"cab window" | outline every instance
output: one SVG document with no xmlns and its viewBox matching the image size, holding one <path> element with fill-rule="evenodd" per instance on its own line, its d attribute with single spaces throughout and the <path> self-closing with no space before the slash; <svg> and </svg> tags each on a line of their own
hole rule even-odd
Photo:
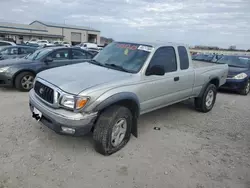
<svg viewBox="0 0 250 188">
<path fill-rule="evenodd" d="M 148 69 L 156 65 L 160 65 L 164 67 L 165 73 L 172 72 L 173 72 L 177 70 L 177 64 L 175 50 L 173 47 L 167 46 L 165 47 L 161 47 L 158 49 L 156 51 L 153 56 L 149 65 Z"/>
<path fill-rule="evenodd" d="M 178 51 L 180 62 L 180 69 L 183 70 L 188 69 L 189 67 L 189 60 L 187 51 L 185 47 L 183 46 L 178 46 Z"/>
</svg>

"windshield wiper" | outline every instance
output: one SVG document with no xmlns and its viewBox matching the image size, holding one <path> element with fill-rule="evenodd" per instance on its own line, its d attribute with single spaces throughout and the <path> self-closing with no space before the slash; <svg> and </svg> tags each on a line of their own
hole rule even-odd
<svg viewBox="0 0 250 188">
<path fill-rule="evenodd" d="M 230 67 L 235 67 L 242 68 L 246 68 L 248 67 L 244 67 L 235 65 L 227 65 Z"/>
<path fill-rule="evenodd" d="M 97 61 L 93 59 L 92 59 L 88 62 L 90 62 L 97 65 L 102 66 L 104 65 L 98 61 Z"/>
<path fill-rule="evenodd" d="M 119 70 L 130 73 L 133 71 L 130 71 L 121 66 L 114 64 L 105 63 L 106 66 L 115 68 L 115 69 Z"/>
</svg>

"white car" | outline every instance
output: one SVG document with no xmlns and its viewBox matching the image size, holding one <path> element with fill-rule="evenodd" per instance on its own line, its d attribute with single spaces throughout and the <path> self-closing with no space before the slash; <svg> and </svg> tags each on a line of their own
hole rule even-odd
<svg viewBox="0 0 250 188">
<path fill-rule="evenodd" d="M 66 47 L 71 47 L 70 43 L 69 43 L 65 41 L 54 41 L 53 43 L 54 45 L 58 45 L 58 44 L 62 45 Z"/>
<path fill-rule="evenodd" d="M 78 46 L 81 46 L 79 47 L 86 50 L 87 49 L 98 49 L 98 45 L 94 43 L 89 43 L 85 42 L 83 43 L 82 43 Z"/>
<path fill-rule="evenodd" d="M 62 44 L 66 47 L 71 47 L 71 45 L 67 42 L 63 41 Z"/>
<path fill-rule="evenodd" d="M 51 46 L 55 45 L 51 43 L 47 40 L 38 40 L 37 43 L 38 45 L 43 47 L 46 46 Z"/>
<path fill-rule="evenodd" d="M 15 46 L 17 45 L 13 42 L 0 40 L 0 46 Z"/>
<path fill-rule="evenodd" d="M 34 38 L 26 42 L 26 44 L 33 43 L 31 44 L 37 43 L 38 39 L 36 39 Z"/>
</svg>

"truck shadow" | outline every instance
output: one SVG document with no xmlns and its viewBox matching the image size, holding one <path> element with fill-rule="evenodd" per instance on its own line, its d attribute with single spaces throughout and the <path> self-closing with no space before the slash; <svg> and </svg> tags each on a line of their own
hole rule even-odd
<svg viewBox="0 0 250 188">
<path fill-rule="evenodd" d="M 185 116 L 187 117 L 192 114 L 196 113 L 200 113 L 195 110 L 193 99 L 191 99 L 159 109 L 155 111 L 144 114 L 139 118 L 138 125 L 138 130 L 139 134 L 143 134 L 151 130 L 155 127 L 165 127 L 168 122 L 173 124 L 176 120 L 181 119 Z"/>
</svg>

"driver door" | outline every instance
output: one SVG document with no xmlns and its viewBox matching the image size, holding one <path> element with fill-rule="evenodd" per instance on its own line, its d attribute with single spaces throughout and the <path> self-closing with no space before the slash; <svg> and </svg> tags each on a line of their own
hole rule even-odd
<svg viewBox="0 0 250 188">
<path fill-rule="evenodd" d="M 143 81 L 144 83 L 140 85 L 139 93 L 141 101 L 140 100 L 141 113 L 145 113 L 165 106 L 169 104 L 179 100 L 179 96 L 177 94 L 180 89 L 178 84 L 179 80 L 178 62 L 176 56 L 175 48 L 171 46 L 164 46 L 166 47 L 161 47 L 157 49 L 152 58 L 149 64 L 147 69 L 150 69 L 150 67 L 157 65 L 163 66 L 165 71 L 165 75 L 160 76 L 156 75 L 144 76 Z"/>
</svg>

